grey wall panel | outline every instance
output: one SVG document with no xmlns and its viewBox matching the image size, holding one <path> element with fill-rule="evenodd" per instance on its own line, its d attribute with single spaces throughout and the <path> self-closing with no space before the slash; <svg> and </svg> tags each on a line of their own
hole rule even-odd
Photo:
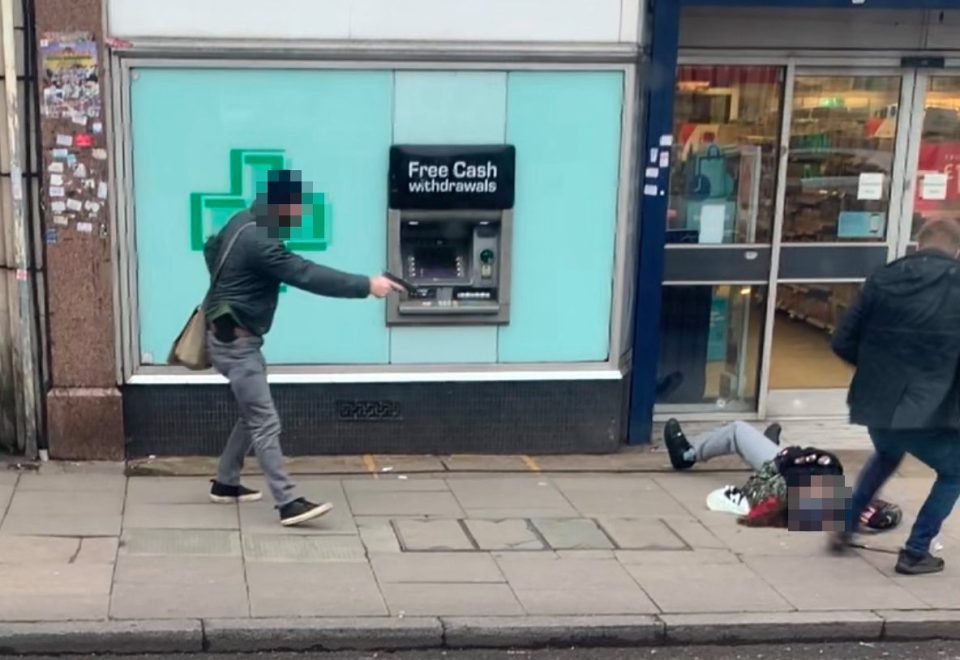
<svg viewBox="0 0 960 660">
<path fill-rule="evenodd" d="M 770 248 L 765 246 L 756 247 L 712 249 L 694 248 L 676 248 L 666 249 L 664 277 L 665 282 L 766 282 L 769 276 Z"/>
<path fill-rule="evenodd" d="M 887 247 L 882 245 L 874 247 L 853 246 L 831 247 L 796 247 L 784 246 L 781 251 L 779 274 L 779 279 L 794 279 L 823 280 L 857 278 L 864 278 L 887 262 Z"/>
<path fill-rule="evenodd" d="M 852 49 L 919 49 L 925 46 L 927 13 L 920 10 L 903 11 L 867 9 L 774 9 L 744 8 L 719 9 L 715 8 L 692 8 L 682 11 L 680 38 L 681 48 L 790 48 L 839 50 Z M 956 48 L 958 43 L 955 30 L 951 48 Z"/>
</svg>

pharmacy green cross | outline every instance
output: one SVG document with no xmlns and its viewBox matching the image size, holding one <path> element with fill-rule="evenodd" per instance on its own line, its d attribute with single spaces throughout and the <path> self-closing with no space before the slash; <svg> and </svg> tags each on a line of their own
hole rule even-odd
<svg viewBox="0 0 960 660">
<path fill-rule="evenodd" d="M 287 167 L 284 151 L 279 149 L 230 149 L 229 161 L 230 187 L 229 192 L 194 192 L 190 194 L 190 245 L 192 251 L 201 251 L 207 239 L 221 229 L 234 214 L 250 206 L 255 199 L 259 185 L 264 185 L 268 171 Z M 290 229 L 290 237 L 285 242 L 288 249 L 298 251 L 325 251 L 329 243 L 330 206 L 326 204 L 324 194 L 312 192 L 303 194 L 304 215 L 301 226 Z"/>
</svg>

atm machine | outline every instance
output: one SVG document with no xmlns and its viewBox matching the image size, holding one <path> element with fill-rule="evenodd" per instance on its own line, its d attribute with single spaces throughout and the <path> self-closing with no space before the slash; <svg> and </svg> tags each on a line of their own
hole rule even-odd
<svg viewBox="0 0 960 660">
<path fill-rule="evenodd" d="M 510 308 L 510 265 L 514 194 L 515 149 L 509 145 L 428 146 L 396 145 L 391 148 L 390 157 L 388 231 L 388 270 L 413 285 L 415 290 L 388 298 L 387 325 L 453 325 L 508 324 Z"/>
</svg>

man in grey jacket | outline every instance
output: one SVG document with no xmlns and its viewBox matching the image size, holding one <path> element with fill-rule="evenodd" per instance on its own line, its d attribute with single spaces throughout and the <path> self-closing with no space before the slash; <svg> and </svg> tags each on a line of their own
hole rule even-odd
<svg viewBox="0 0 960 660">
<path fill-rule="evenodd" d="M 212 485 L 210 499 L 218 503 L 258 501 L 262 493 L 240 485 L 240 476 L 245 457 L 252 447 L 279 512 L 281 524 L 287 526 L 300 524 L 323 515 L 333 509 L 330 503 L 314 503 L 295 495 L 293 483 L 284 469 L 280 438 L 281 425 L 268 386 L 265 361 L 261 351 L 264 336 L 269 332 L 275 314 L 281 284 L 287 284 L 318 295 L 346 298 L 384 297 L 400 287 L 383 276 L 369 277 L 345 273 L 316 264 L 289 251 L 283 243 L 291 228 L 301 224 L 302 185 L 297 172 L 277 170 L 270 172 L 265 192 L 259 194 L 252 207 L 235 215 L 222 230 L 205 244 L 204 255 L 209 271 L 214 272 L 231 241 L 235 240 L 224 261 L 219 277 L 206 299 L 204 310 L 209 326 L 207 339 L 210 358 L 214 368 L 228 379 L 240 413 L 219 461 L 218 474 Z"/>
</svg>

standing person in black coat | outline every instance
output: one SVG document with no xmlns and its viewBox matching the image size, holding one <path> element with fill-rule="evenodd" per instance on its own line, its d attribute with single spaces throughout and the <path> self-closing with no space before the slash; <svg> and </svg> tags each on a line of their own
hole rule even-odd
<svg viewBox="0 0 960 660">
<path fill-rule="evenodd" d="M 960 496 L 960 393 L 957 386 L 960 355 L 960 223 L 949 219 L 929 222 L 919 233 L 919 250 L 878 270 L 867 280 L 860 295 L 833 337 L 833 351 L 856 369 L 848 396 L 851 423 L 867 426 L 875 451 L 861 473 L 853 495 L 845 532 L 834 535 L 831 544 L 834 551 L 843 551 L 849 544 L 862 511 L 909 453 L 933 469 L 937 476 L 896 565 L 897 572 L 905 574 L 935 573 L 943 570 L 943 560 L 930 554 L 930 546 Z"/>
</svg>

